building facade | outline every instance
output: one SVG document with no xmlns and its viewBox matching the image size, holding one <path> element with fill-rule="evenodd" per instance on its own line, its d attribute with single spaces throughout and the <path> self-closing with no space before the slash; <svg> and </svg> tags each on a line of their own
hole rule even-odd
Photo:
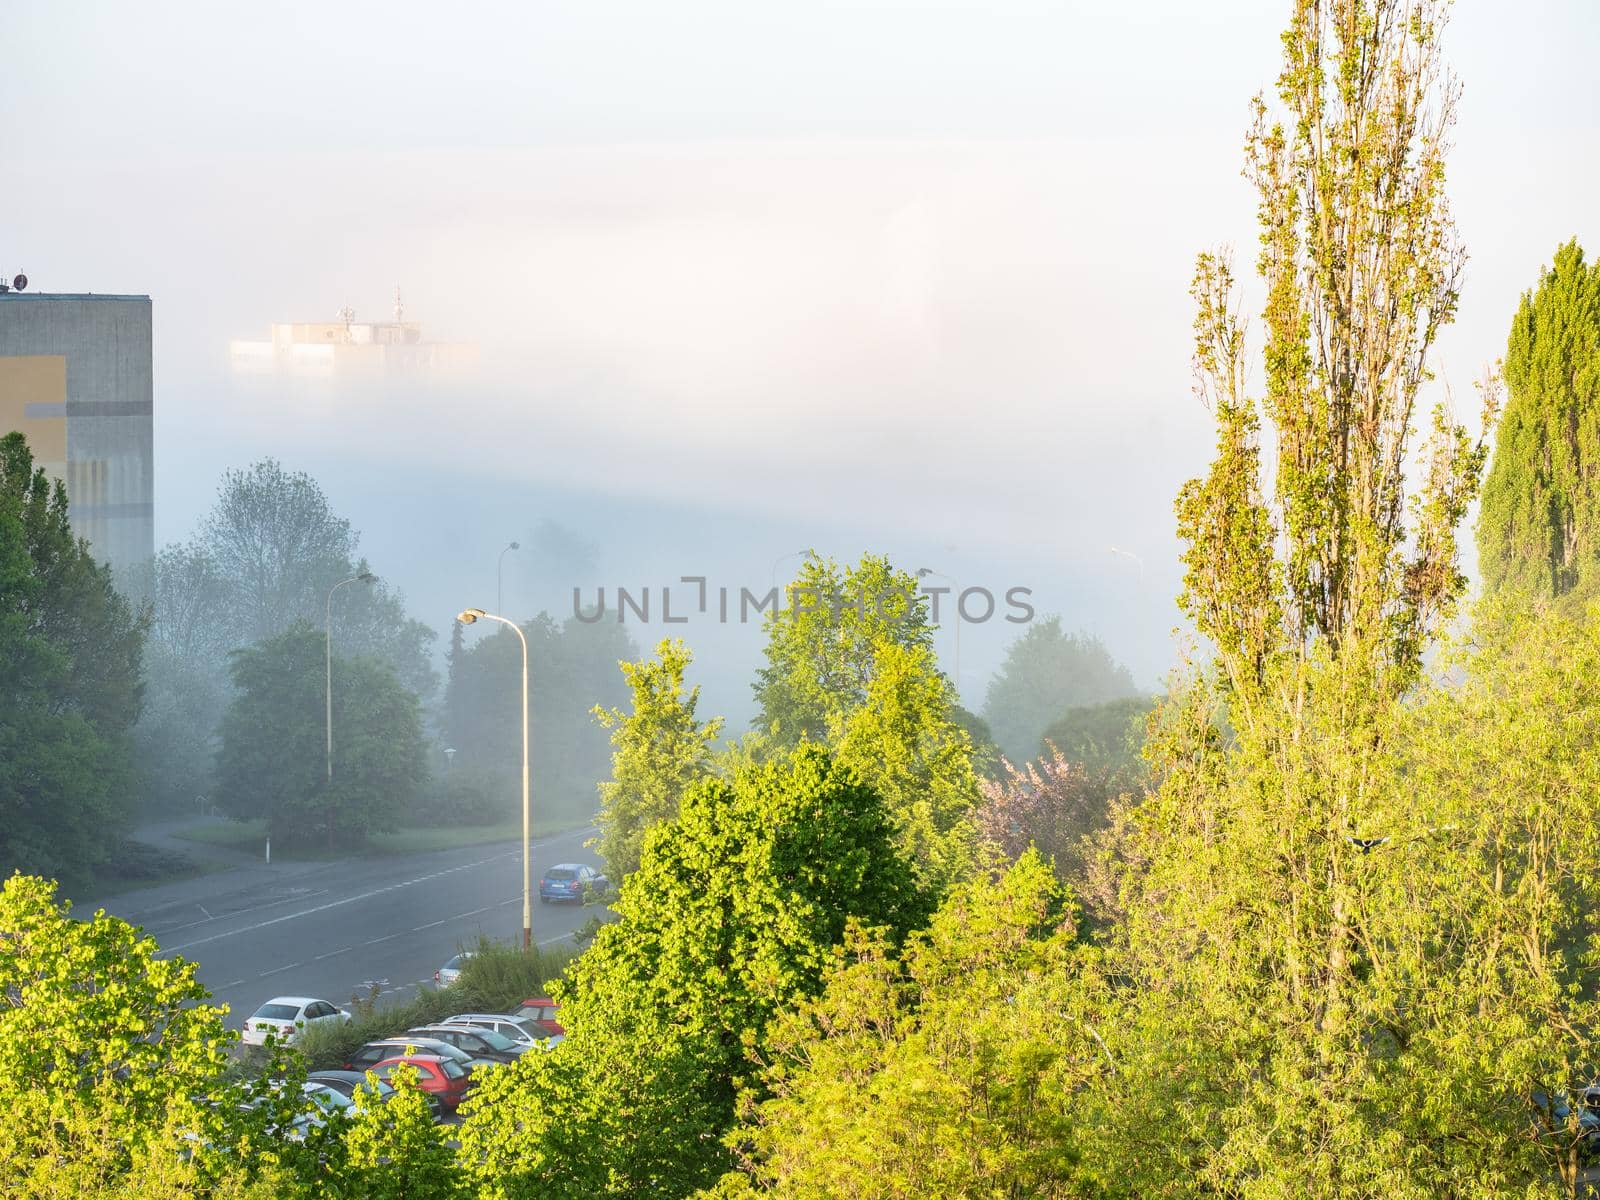
<svg viewBox="0 0 1600 1200">
<path fill-rule="evenodd" d="M 478 366 L 478 347 L 471 343 L 451 343 L 425 340 L 420 323 L 404 320 L 404 307 L 397 289 L 392 322 L 355 321 L 355 312 L 347 307 L 331 322 L 288 322 L 272 324 L 266 340 L 238 339 L 229 342 L 229 364 L 236 375 L 333 382 L 387 382 L 454 376 Z"/>
<path fill-rule="evenodd" d="M 66 485 L 73 528 L 88 541 L 97 560 L 110 563 L 122 587 L 137 592 L 154 552 L 152 310 L 149 296 L 134 296 L 0 292 L 0 433 L 19 430 L 27 437 L 37 464 Z"/>
</svg>

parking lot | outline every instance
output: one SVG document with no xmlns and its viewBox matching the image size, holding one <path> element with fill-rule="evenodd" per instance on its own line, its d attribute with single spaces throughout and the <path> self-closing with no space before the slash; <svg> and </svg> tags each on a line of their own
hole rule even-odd
<svg viewBox="0 0 1600 1200">
<path fill-rule="evenodd" d="M 307 863 L 252 864 L 99 902 L 108 912 L 145 927 L 167 952 L 198 962 L 200 978 L 218 1002 L 229 1004 L 233 1027 L 265 1000 L 279 994 L 316 996 L 344 1007 L 354 993 L 366 997 L 376 984 L 381 999 L 412 991 L 460 948 L 482 936 L 511 941 L 521 936 L 521 844 L 512 842 L 421 854 Z M 568 938 L 598 911 L 578 905 L 541 905 L 534 894 L 533 939 L 546 946 Z M 584 829 L 535 841 L 532 856 L 535 894 L 540 873 L 557 862 L 599 863 L 582 845 L 595 831 Z"/>
</svg>

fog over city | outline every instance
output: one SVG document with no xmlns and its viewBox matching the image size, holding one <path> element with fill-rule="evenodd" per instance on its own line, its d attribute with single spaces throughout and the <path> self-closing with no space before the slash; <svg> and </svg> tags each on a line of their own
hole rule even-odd
<svg viewBox="0 0 1600 1200">
<path fill-rule="evenodd" d="M 248 13 L 197 5 L 8 5 L 0 23 L 7 54 L 0 255 L 51 291 L 148 292 L 154 300 L 157 544 L 184 539 L 214 496 L 220 471 L 270 455 L 317 478 L 416 617 L 440 629 L 463 604 L 485 602 L 499 548 L 548 524 L 594 552 L 573 563 L 513 554 L 504 565 L 509 608 L 570 612 L 570 584 L 654 587 L 691 574 L 765 588 L 775 558 L 806 546 L 849 559 L 869 548 L 991 590 L 1031 586 L 1039 609 L 1098 636 L 1152 688 L 1170 667 L 1176 568 L 1171 498 L 1210 453 L 1209 417 L 1190 395 L 1188 282 L 1195 251 L 1231 242 L 1247 275 L 1254 242 L 1237 150 L 1247 114 L 1239 79 L 1270 85 L 1276 44 L 1272 3 L 1119 10 L 1087 5 L 916 5 L 895 3 L 809 7 L 598 5 L 469 6 L 446 22 L 428 5 L 275 6 Z M 1456 65 L 1468 82 L 1450 180 L 1470 263 L 1460 318 L 1440 347 L 1441 374 L 1472 417 L 1471 382 L 1503 350 L 1505 313 L 1554 246 L 1546 230 L 1592 230 L 1600 164 L 1554 147 L 1593 135 L 1600 106 L 1581 40 L 1522 40 L 1481 6 L 1463 7 L 1451 27 Z M 448 387 L 292 396 L 243 386 L 227 369 L 229 339 L 264 336 L 270 322 L 389 318 L 395 285 L 427 337 L 479 343 L 480 375 Z M 702 653 L 711 707 L 743 722 L 758 638 L 698 623 L 681 630 Z M 973 705 L 1015 626 L 994 623 L 968 631 L 963 693 Z M 1594 11 L 1576 3 L 1535 7 L 1592 31 Z M 1507 136 L 1534 107 L 1554 124 Z"/>
<path fill-rule="evenodd" d="M 282 0 L 0 0 L 0 1112 L 0 1200 L 726 1200 L 913 1198 L 1600 1198 L 1600 14 L 1594 0 L 814 0 Z"/>
</svg>

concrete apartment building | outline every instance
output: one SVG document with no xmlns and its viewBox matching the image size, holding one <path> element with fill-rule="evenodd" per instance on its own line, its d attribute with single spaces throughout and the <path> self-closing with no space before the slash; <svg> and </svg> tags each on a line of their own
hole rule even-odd
<svg viewBox="0 0 1600 1200">
<path fill-rule="evenodd" d="M 0 291 L 0 433 L 20 430 L 27 438 L 37 463 L 67 486 L 72 527 L 89 542 L 96 558 L 111 564 L 123 588 L 137 593 L 154 550 L 153 477 L 152 305 L 149 296 L 41 293 Z"/>
<path fill-rule="evenodd" d="M 447 377 L 477 367 L 479 350 L 475 344 L 425 341 L 420 323 L 404 320 L 404 306 L 397 288 L 392 322 L 356 321 L 354 311 L 346 306 L 335 321 L 274 323 L 266 340 L 236 339 L 229 343 L 230 368 L 239 376 L 273 376 L 304 381 L 357 382 L 391 382 L 402 379 L 422 380 L 436 376 Z"/>
</svg>

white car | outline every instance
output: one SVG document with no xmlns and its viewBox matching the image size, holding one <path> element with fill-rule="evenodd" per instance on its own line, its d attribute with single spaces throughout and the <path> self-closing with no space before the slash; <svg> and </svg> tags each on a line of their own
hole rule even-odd
<svg viewBox="0 0 1600 1200">
<path fill-rule="evenodd" d="M 472 951 L 465 951 L 453 957 L 434 973 L 435 982 L 442 986 L 450 986 L 458 981 L 464 968 L 466 961 L 471 955 Z"/>
<path fill-rule="evenodd" d="M 264 1045 L 269 1035 L 286 1044 L 295 1042 L 303 1031 L 319 1023 L 343 1024 L 352 1020 L 351 1014 L 321 999 L 289 996 L 275 998 L 262 1005 L 244 1024 L 241 1041 L 248 1045 Z"/>
<path fill-rule="evenodd" d="M 524 1048 L 542 1044 L 549 1035 L 529 1020 L 504 1014 L 465 1013 L 446 1018 L 441 1024 L 491 1029 Z"/>
</svg>

